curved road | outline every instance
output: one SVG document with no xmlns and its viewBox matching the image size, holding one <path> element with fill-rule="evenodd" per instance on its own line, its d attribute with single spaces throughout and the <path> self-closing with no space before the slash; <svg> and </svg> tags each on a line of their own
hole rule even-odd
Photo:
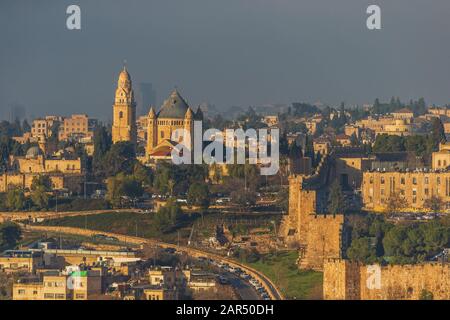
<svg viewBox="0 0 450 320">
<path fill-rule="evenodd" d="M 283 300 L 284 298 L 280 291 L 269 278 L 257 270 L 226 257 L 206 251 L 194 248 L 167 243 L 157 240 L 131 236 L 95 230 L 69 227 L 45 226 L 35 226 L 23 224 L 19 224 L 23 229 L 33 231 L 51 232 L 76 235 L 88 236 L 92 236 L 96 234 L 103 234 L 108 236 L 115 237 L 120 241 L 141 245 L 146 244 L 157 246 L 164 248 L 172 248 L 178 251 L 183 252 L 193 257 L 205 257 L 228 264 L 233 267 L 238 267 L 259 281 L 264 288 L 265 288 L 272 300 Z"/>
</svg>

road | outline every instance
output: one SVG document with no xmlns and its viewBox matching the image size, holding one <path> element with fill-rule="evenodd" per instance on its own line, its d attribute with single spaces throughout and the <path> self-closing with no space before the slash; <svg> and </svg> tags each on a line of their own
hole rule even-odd
<svg viewBox="0 0 450 320">
<path fill-rule="evenodd" d="M 96 234 L 102 234 L 116 238 L 122 242 L 131 243 L 141 245 L 146 245 L 158 246 L 164 248 L 172 248 L 180 252 L 184 252 L 188 255 L 194 257 L 204 257 L 224 263 L 226 263 L 235 268 L 240 268 L 248 274 L 260 282 L 270 296 L 272 300 L 284 300 L 283 296 L 279 289 L 275 286 L 271 280 L 259 271 L 234 260 L 223 256 L 200 249 L 167 243 L 154 239 L 150 239 L 119 234 L 95 230 L 69 227 L 45 226 L 39 226 L 19 224 L 23 229 L 33 231 L 50 232 L 86 236 L 90 237 Z M 250 294 L 248 290 L 246 294 Z"/>
<path fill-rule="evenodd" d="M 244 280 L 233 274 L 229 273 L 225 273 L 224 276 L 229 280 L 231 285 L 237 290 L 242 300 L 261 300 L 261 298 L 254 288 L 247 282 Z"/>
<path fill-rule="evenodd" d="M 103 210 L 81 211 L 57 212 L 52 211 L 40 212 L 42 211 L 30 212 L 27 211 L 23 212 L 0 212 L 0 223 L 6 221 L 18 221 L 16 222 L 25 221 L 33 221 L 46 220 L 59 219 L 65 217 L 94 215 L 116 213 L 125 212 L 129 212 L 141 214 L 143 213 L 137 209 L 116 209 L 114 210 Z"/>
</svg>

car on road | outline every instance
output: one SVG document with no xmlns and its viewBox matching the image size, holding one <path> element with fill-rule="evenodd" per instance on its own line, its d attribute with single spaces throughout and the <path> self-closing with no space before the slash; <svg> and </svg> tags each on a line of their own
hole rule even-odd
<svg viewBox="0 0 450 320">
<path fill-rule="evenodd" d="M 235 273 L 236 271 L 236 269 L 230 266 L 229 268 L 228 266 L 228 271 L 232 273 Z"/>
<path fill-rule="evenodd" d="M 240 274 L 240 277 L 245 280 L 249 280 L 251 277 L 249 275 L 244 272 Z"/>
<path fill-rule="evenodd" d="M 229 280 L 223 276 L 219 276 L 219 283 L 223 285 L 225 285 L 229 284 Z"/>
<path fill-rule="evenodd" d="M 264 294 L 260 296 L 264 299 L 262 300 L 270 300 L 272 299 L 268 296 L 270 295 Z"/>
</svg>

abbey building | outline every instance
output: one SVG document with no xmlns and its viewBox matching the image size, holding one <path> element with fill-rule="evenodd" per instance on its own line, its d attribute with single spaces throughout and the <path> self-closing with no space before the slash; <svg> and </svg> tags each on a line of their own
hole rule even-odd
<svg viewBox="0 0 450 320">
<path fill-rule="evenodd" d="M 182 135 L 175 137 L 172 136 L 177 129 L 183 129 L 189 132 L 193 132 L 194 124 L 195 120 L 203 121 L 203 115 L 200 107 L 195 113 L 191 108 L 186 101 L 180 94 L 177 89 L 174 89 L 162 105 L 159 111 L 155 111 L 154 106 L 143 106 L 150 107 L 148 115 L 140 118 L 139 122 L 145 123 L 145 127 L 141 128 L 145 134 L 139 134 L 140 138 L 144 137 L 145 149 L 145 161 L 152 160 L 169 159 L 173 148 L 184 140 Z M 136 105 L 132 85 L 131 77 L 126 68 L 120 72 L 115 98 L 115 103 L 113 107 L 113 118 L 112 137 L 113 143 L 124 141 L 128 141 L 137 144 Z M 191 150 L 193 141 L 184 141 Z"/>
</svg>

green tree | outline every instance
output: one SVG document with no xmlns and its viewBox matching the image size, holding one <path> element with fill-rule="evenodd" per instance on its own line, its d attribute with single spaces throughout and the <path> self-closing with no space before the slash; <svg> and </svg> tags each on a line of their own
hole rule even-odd
<svg viewBox="0 0 450 320">
<path fill-rule="evenodd" d="M 120 173 L 132 174 L 134 166 L 137 160 L 136 161 L 135 149 L 133 144 L 129 142 L 120 142 L 112 145 L 110 149 L 103 158 L 102 162 L 103 170 L 106 176 L 114 176 Z"/>
<path fill-rule="evenodd" d="M 373 151 L 378 153 L 385 152 L 400 152 L 405 151 L 404 138 L 399 136 L 394 135 L 380 134 L 382 135 L 377 135 L 377 137 L 373 147 Z"/>
<path fill-rule="evenodd" d="M 2 247 L 11 248 L 15 247 L 17 243 L 17 241 L 21 239 L 22 232 L 19 226 L 13 223 L 5 223 L 0 226 L 0 233 L 1 245 Z"/>
<path fill-rule="evenodd" d="M 45 186 L 41 185 L 36 185 L 31 193 L 31 199 L 34 205 L 35 206 L 40 209 L 47 209 L 48 207 L 49 197 L 46 190 Z"/>
<path fill-rule="evenodd" d="M 172 199 L 167 202 L 165 206 L 159 209 L 157 213 L 154 216 L 154 227 L 160 232 L 165 232 L 175 227 L 175 225 L 182 219 L 183 212 L 179 204 L 178 204 Z"/>
<path fill-rule="evenodd" d="M 328 200 L 328 212 L 334 215 L 339 214 L 343 214 L 346 212 L 347 208 L 345 199 L 343 195 L 341 187 L 338 181 L 336 179 L 332 185 L 331 184 Z"/>
<path fill-rule="evenodd" d="M 15 187 L 9 190 L 8 191 L 6 197 L 6 207 L 10 210 L 21 210 L 24 208 L 25 204 L 25 197 L 24 193 L 22 189 L 17 187 Z"/>
<path fill-rule="evenodd" d="M 445 205 L 444 201 L 439 196 L 433 195 L 432 197 L 428 198 L 424 201 L 424 208 L 428 209 L 429 210 L 436 215 L 438 213 L 444 209 Z"/>
<path fill-rule="evenodd" d="M 198 206 L 204 211 L 207 210 L 210 204 L 210 197 L 208 185 L 205 183 L 195 183 L 190 186 L 188 191 L 187 198 L 188 204 Z"/>
<path fill-rule="evenodd" d="M 377 258 L 376 251 L 376 247 L 372 243 L 372 239 L 368 237 L 365 237 L 352 240 L 351 246 L 347 250 L 347 257 L 352 260 L 357 261 L 368 264 L 375 262 Z"/>
<path fill-rule="evenodd" d="M 103 126 L 98 126 L 94 132 L 94 144 L 93 165 L 94 173 L 97 175 L 104 171 L 104 166 L 102 162 L 105 156 L 110 149 L 112 144 L 111 137 L 107 130 L 107 128 Z"/>
<path fill-rule="evenodd" d="M 296 142 L 293 142 L 289 147 L 289 156 L 290 160 L 293 160 L 301 158 L 303 155 L 303 154 L 302 150 L 300 146 L 298 146 Z"/>
<path fill-rule="evenodd" d="M 445 131 L 442 123 L 440 119 L 438 118 L 434 118 L 432 122 L 432 129 L 430 139 L 430 143 L 432 147 L 433 151 L 438 151 L 439 147 L 439 144 L 446 141 Z"/>
<path fill-rule="evenodd" d="M 52 183 L 50 177 L 46 175 L 41 175 L 33 177 L 33 178 L 31 186 L 31 190 L 33 191 L 37 189 L 37 188 L 41 188 L 47 192 L 51 190 L 52 188 Z"/>
<path fill-rule="evenodd" d="M 148 167 L 145 166 L 138 162 L 134 165 L 133 172 L 133 174 L 134 178 L 138 181 L 144 186 L 148 186 L 152 185 L 153 181 L 153 174 L 152 170 Z"/>
<path fill-rule="evenodd" d="M 434 297 L 433 293 L 425 289 L 424 288 L 421 292 L 419 299 L 420 300 L 433 300 L 434 298 Z"/>
<path fill-rule="evenodd" d="M 111 202 L 112 205 L 118 207 L 121 203 L 121 198 L 124 197 L 136 198 L 142 196 L 143 192 L 142 184 L 135 177 L 131 175 L 126 175 L 121 173 L 116 176 L 108 178 L 107 183 L 107 200 Z"/>
<path fill-rule="evenodd" d="M 402 196 L 401 196 L 399 191 L 397 191 L 390 195 L 390 196 L 387 201 L 386 205 L 386 209 L 388 213 L 393 214 L 398 212 L 407 207 L 407 203 L 406 199 Z"/>
</svg>

